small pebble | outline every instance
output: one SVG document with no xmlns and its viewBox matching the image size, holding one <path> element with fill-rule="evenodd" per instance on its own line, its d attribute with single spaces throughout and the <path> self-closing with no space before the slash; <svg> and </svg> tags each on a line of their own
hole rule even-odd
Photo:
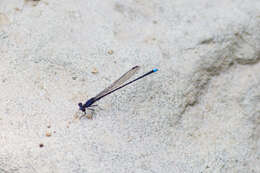
<svg viewBox="0 0 260 173">
<path fill-rule="evenodd" d="M 108 53 L 110 55 L 111 55 L 115 52 L 113 50 L 109 50 Z"/>
<path fill-rule="evenodd" d="M 85 116 L 89 119 L 93 119 L 93 115 L 92 114 L 88 114 Z"/>
<path fill-rule="evenodd" d="M 51 132 L 47 132 L 46 135 L 48 137 L 50 137 L 51 136 Z"/>
<path fill-rule="evenodd" d="M 95 74 L 99 72 L 98 71 L 96 68 L 93 68 L 91 73 Z"/>
</svg>

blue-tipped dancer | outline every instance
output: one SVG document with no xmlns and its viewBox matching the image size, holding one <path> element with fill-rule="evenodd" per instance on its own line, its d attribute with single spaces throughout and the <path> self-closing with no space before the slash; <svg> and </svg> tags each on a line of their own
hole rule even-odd
<svg viewBox="0 0 260 173">
<path fill-rule="evenodd" d="M 94 110 L 90 107 L 97 106 L 92 104 L 96 103 L 95 102 L 108 95 L 136 81 L 140 79 L 157 71 L 159 70 L 156 68 L 137 78 L 131 81 L 124 84 L 123 83 L 133 76 L 140 68 L 140 66 L 136 66 L 134 67 L 124 74 L 117 80 L 108 87 L 94 97 L 93 97 L 88 100 L 87 100 L 85 104 L 79 103 L 78 105 L 80 110 L 86 113 L 86 109 Z"/>
</svg>

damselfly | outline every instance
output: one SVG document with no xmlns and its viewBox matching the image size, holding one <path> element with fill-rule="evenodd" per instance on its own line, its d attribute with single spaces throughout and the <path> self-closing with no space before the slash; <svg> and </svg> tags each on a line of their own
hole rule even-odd
<svg viewBox="0 0 260 173">
<path fill-rule="evenodd" d="M 130 84 L 144 77 L 157 71 L 159 70 L 156 68 L 137 78 L 131 81 L 124 84 L 123 83 L 125 82 L 135 74 L 140 68 L 140 66 L 136 66 L 134 67 L 124 74 L 117 80 L 108 87 L 94 97 L 93 97 L 88 100 L 87 100 L 85 104 L 79 103 L 78 105 L 80 110 L 86 113 L 86 109 L 94 110 L 92 108 L 92 107 L 97 105 L 93 105 L 95 102 L 108 95 Z"/>
</svg>

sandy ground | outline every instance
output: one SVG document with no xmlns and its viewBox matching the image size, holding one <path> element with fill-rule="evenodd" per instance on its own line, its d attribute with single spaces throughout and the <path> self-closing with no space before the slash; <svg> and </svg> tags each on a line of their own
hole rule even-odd
<svg viewBox="0 0 260 173">
<path fill-rule="evenodd" d="M 0 0 L 0 7 L 0 168 L 0 172 L 7 173 L 19 172 L 24 173 L 72 173 L 98 173 L 109 172 L 118 173 L 127 172 L 131 173 L 210 172 L 236 172 L 255 173 L 260 172 L 260 29 L 260 0 L 224 0 L 216 1 L 194 0 L 141 0 L 112 1 L 52 0 L 29 1 L 13 0 Z M 157 67 L 159 71 L 99 101 L 92 119 L 86 117 L 79 119 L 78 103 L 83 102 L 94 96 L 135 65 L 142 66 L 137 76 Z"/>
</svg>

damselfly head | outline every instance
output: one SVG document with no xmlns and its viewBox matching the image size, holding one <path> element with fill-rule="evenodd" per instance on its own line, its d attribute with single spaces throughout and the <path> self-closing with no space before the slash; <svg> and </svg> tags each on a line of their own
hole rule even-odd
<svg viewBox="0 0 260 173">
<path fill-rule="evenodd" d="M 85 106 L 84 108 L 82 103 L 78 103 L 79 109 L 84 112 L 86 111 L 85 108 Z"/>
</svg>

